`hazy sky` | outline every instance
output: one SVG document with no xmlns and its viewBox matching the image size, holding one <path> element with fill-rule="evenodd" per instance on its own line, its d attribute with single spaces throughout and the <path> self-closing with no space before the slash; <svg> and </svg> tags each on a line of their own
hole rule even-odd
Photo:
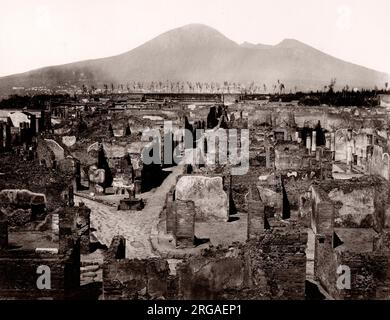
<svg viewBox="0 0 390 320">
<path fill-rule="evenodd" d="M 190 23 L 202 23 L 214 27 L 231 39 L 239 43 L 246 41 L 254 43 L 276 44 L 285 38 L 294 38 L 342 59 L 382 71 L 390 73 L 390 25 L 389 20 L 390 0 L 202 0 L 47 0 L 0 0 L 0 76 L 26 71 L 40 67 L 114 55 L 127 51 L 168 30 Z"/>
</svg>

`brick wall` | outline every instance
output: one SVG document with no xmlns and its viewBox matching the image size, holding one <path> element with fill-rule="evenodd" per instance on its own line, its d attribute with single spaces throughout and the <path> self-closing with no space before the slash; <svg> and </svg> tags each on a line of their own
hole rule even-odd
<svg viewBox="0 0 390 320">
<path fill-rule="evenodd" d="M 305 295 L 306 257 L 305 251 L 307 240 L 307 232 L 298 228 L 282 228 L 267 231 L 256 239 L 250 240 L 246 245 L 246 256 L 248 260 L 250 273 L 249 278 L 254 291 L 263 294 L 267 297 L 273 299 L 290 299 L 297 300 L 304 299 Z"/>
<path fill-rule="evenodd" d="M 329 235 L 333 235 L 334 221 L 334 206 L 325 191 L 317 187 L 313 186 L 311 187 L 312 197 L 312 218 L 311 216 L 312 224 L 312 228 L 314 232 L 318 234 Z"/>
</svg>

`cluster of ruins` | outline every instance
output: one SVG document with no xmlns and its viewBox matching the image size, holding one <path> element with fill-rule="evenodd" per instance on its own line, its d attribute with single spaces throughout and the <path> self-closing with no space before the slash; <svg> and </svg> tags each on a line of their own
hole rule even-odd
<svg viewBox="0 0 390 320">
<path fill-rule="evenodd" d="M 243 100 L 235 96 L 160 94 L 138 96 L 129 94 L 96 99 L 52 103 L 43 110 L 0 110 L 0 298 L 59 299 L 178 299 L 390 299 L 390 155 L 390 126 L 387 108 L 317 107 L 300 106 L 296 103 L 270 102 L 266 100 Z M 219 160 L 231 150 L 221 137 L 213 146 L 206 138 L 210 134 L 232 129 L 249 132 L 248 169 L 241 175 L 232 172 L 237 163 Z M 39 266 L 49 266 L 52 286 L 43 290 L 36 286 Z M 192 132 L 200 128 L 204 134 L 188 141 L 182 129 Z M 144 158 L 157 150 L 161 163 L 145 163 Z M 161 132 L 162 141 L 145 138 L 145 133 L 153 130 Z M 182 162 L 163 161 L 174 154 L 182 158 Z M 243 142 L 238 139 L 235 149 L 244 154 Z M 172 132 L 164 132 L 165 122 L 172 124 Z M 208 155 L 215 155 L 216 162 L 203 161 Z M 167 140 L 174 145 L 168 152 L 165 148 Z M 344 277 L 344 287 L 340 287 L 340 276 Z"/>
</svg>

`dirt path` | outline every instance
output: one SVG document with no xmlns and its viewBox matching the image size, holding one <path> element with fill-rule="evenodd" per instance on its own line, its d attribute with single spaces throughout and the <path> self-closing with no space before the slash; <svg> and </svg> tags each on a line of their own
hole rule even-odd
<svg viewBox="0 0 390 320">
<path fill-rule="evenodd" d="M 127 258 L 145 258 L 155 256 L 150 243 L 150 237 L 153 229 L 156 229 L 159 219 L 159 215 L 163 208 L 167 194 L 172 186 L 176 184 L 176 178 L 183 173 L 183 166 L 179 165 L 173 169 L 171 173 L 164 181 L 160 187 L 146 194 L 140 196 L 146 200 L 146 207 L 141 211 L 119 211 L 112 207 L 87 199 L 75 196 L 75 203 L 84 202 L 91 210 L 91 228 L 96 229 L 93 233 L 99 242 L 107 246 L 109 246 L 114 236 L 121 235 L 125 237 L 126 241 L 126 254 Z"/>
</svg>

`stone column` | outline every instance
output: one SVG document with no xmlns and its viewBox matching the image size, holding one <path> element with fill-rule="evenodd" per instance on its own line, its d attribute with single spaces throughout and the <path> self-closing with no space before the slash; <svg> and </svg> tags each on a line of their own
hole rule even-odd
<svg viewBox="0 0 390 320">
<path fill-rule="evenodd" d="M 353 146 L 349 145 L 347 147 L 347 168 L 348 172 L 351 172 L 352 170 L 352 157 L 353 159 L 352 147 Z"/>
<path fill-rule="evenodd" d="M 311 136 L 308 134 L 306 138 L 306 148 L 309 154 L 311 153 L 311 144 L 312 144 L 311 140 Z"/>
<path fill-rule="evenodd" d="M 335 160 L 335 136 L 336 138 L 335 132 L 331 132 L 330 143 L 330 149 L 332 153 L 332 159 Z"/>
<path fill-rule="evenodd" d="M 317 149 L 316 139 L 317 133 L 316 131 L 313 131 L 312 136 L 312 142 L 311 151 L 315 153 Z"/>
<path fill-rule="evenodd" d="M 329 150 L 331 147 L 331 135 L 328 133 L 326 133 L 325 136 L 325 147 Z"/>
<path fill-rule="evenodd" d="M 295 133 L 295 141 L 299 143 L 301 143 L 301 138 L 299 137 L 299 133 L 297 130 Z"/>
<path fill-rule="evenodd" d="M 267 169 L 271 168 L 270 150 L 270 147 L 268 146 L 265 147 L 266 155 L 266 167 Z"/>
</svg>

